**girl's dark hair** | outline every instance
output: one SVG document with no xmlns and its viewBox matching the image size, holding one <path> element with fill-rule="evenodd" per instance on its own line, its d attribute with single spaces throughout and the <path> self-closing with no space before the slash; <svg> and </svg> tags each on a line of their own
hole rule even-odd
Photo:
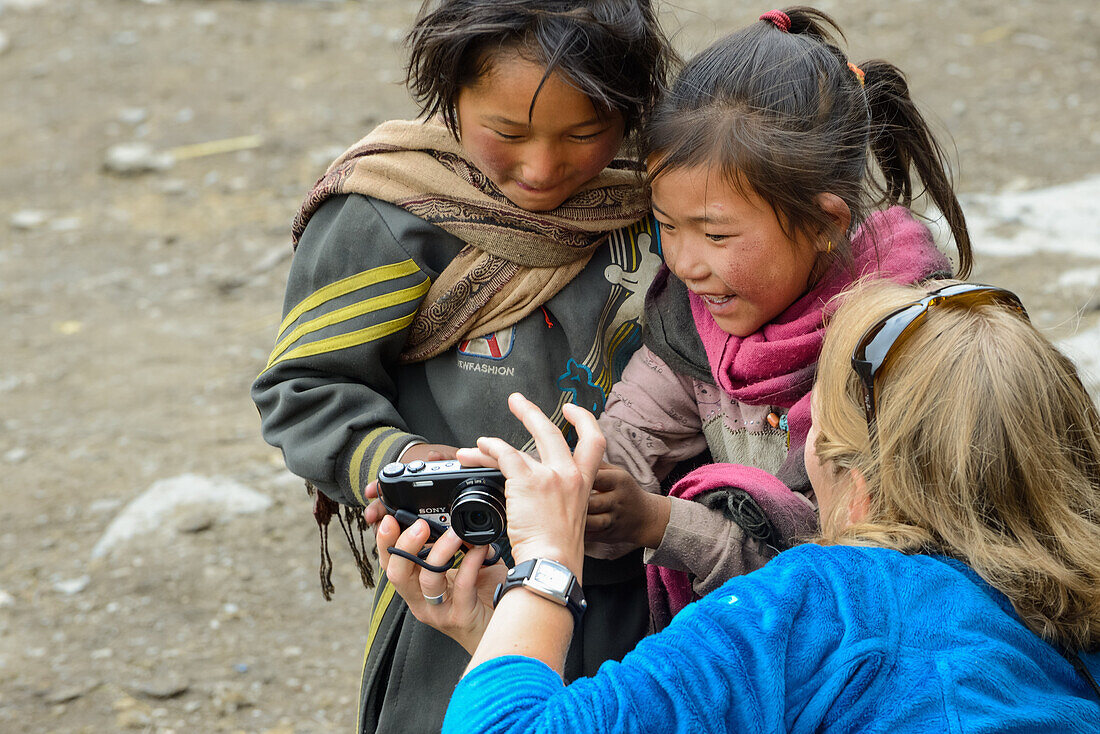
<svg viewBox="0 0 1100 734">
<path fill-rule="evenodd" d="M 644 114 L 656 101 L 674 57 L 648 0 L 425 0 L 406 42 L 411 54 L 406 70 L 406 82 L 426 117 L 440 113 L 447 127 L 458 137 L 456 105 L 459 90 L 472 85 L 489 70 L 498 52 L 515 52 L 547 67 L 544 80 L 556 71 L 590 99 L 597 108 L 622 112 L 628 135 L 638 128 Z"/>
<path fill-rule="evenodd" d="M 733 186 L 747 185 L 773 207 L 789 235 L 797 232 L 814 239 L 827 235 L 834 243 L 830 256 L 850 265 L 852 256 L 847 232 L 839 232 L 814 199 L 827 191 L 838 196 L 851 208 L 853 229 L 876 207 L 895 204 L 910 205 L 914 195 L 911 167 L 950 226 L 959 254 L 958 277 L 966 278 L 972 265 L 970 239 L 963 213 L 953 190 L 945 156 L 911 98 L 903 73 L 885 60 L 859 63 L 865 78 L 861 81 L 835 39 L 844 35 L 832 17 L 810 7 L 792 7 L 783 11 L 791 19 L 788 33 L 770 20 L 762 20 L 724 38 L 691 60 L 654 110 L 646 128 L 642 148 L 656 159 L 650 180 L 668 170 L 716 163 Z M 881 176 L 873 175 L 872 158 Z"/>
</svg>

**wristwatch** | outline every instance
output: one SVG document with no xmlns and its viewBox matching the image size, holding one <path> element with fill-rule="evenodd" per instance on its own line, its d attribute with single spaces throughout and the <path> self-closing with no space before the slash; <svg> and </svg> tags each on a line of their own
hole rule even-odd
<svg viewBox="0 0 1100 734">
<path fill-rule="evenodd" d="M 540 596 L 564 606 L 574 615 L 575 626 L 579 624 L 587 605 L 581 586 L 572 572 L 564 565 L 551 559 L 537 558 L 521 562 L 508 571 L 505 581 L 497 585 L 494 595 L 493 602 L 494 609 L 505 592 L 517 587 L 523 587 Z"/>
</svg>

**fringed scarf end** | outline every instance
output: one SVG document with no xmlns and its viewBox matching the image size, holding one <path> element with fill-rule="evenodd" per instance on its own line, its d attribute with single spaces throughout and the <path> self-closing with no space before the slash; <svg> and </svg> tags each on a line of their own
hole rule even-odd
<svg viewBox="0 0 1100 734">
<path fill-rule="evenodd" d="M 333 516 L 337 517 L 351 550 L 364 587 L 372 590 L 375 586 L 374 571 L 368 555 L 376 556 L 376 549 L 370 554 L 366 551 L 365 532 L 367 524 L 360 508 L 341 505 L 328 497 L 307 480 L 305 484 L 307 493 L 314 501 L 313 514 L 318 526 L 320 537 L 320 561 L 319 572 L 321 592 L 325 601 L 331 601 L 335 589 L 332 579 L 333 565 L 329 549 L 328 532 L 329 524 Z M 358 529 L 358 538 L 352 529 Z"/>
</svg>

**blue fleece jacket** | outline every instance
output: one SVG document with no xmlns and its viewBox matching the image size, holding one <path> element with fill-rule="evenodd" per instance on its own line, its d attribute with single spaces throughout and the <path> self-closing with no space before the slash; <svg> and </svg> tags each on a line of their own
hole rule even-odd
<svg viewBox="0 0 1100 734">
<path fill-rule="evenodd" d="M 515 655 L 479 665 L 458 684 L 447 713 L 443 732 L 780 732 L 952 732 L 1100 733 L 1100 701 L 1064 657 L 1021 624 L 1007 600 L 962 563 L 928 556 L 908 556 L 891 550 L 806 544 L 782 554 L 757 572 L 733 579 L 708 596 L 684 609 L 667 629 L 642 641 L 621 663 L 606 662 L 594 677 L 567 686 L 543 663 Z M 1100 655 L 1081 655 L 1096 677 L 1100 679 Z"/>
</svg>

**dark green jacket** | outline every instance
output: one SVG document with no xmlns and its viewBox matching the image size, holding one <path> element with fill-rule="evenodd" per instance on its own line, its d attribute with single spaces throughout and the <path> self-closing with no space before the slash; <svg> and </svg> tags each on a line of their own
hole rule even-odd
<svg viewBox="0 0 1100 734">
<path fill-rule="evenodd" d="M 461 240 L 395 206 L 356 194 L 331 198 L 315 214 L 300 241 L 290 271 L 283 310 L 284 318 L 269 365 L 252 385 L 252 396 L 261 414 L 263 438 L 283 451 L 288 468 L 343 504 L 364 505 L 363 487 L 413 440 L 469 447 L 482 435 L 498 436 L 519 447 L 530 438 L 505 405 L 510 392 L 521 391 L 562 427 L 561 405 L 573 401 L 599 414 L 611 386 L 640 342 L 644 293 L 659 264 L 651 218 L 614 234 L 573 282 L 515 326 L 461 345 L 423 363 L 399 364 L 397 360 L 416 311 L 430 284 L 464 245 Z"/>
</svg>

